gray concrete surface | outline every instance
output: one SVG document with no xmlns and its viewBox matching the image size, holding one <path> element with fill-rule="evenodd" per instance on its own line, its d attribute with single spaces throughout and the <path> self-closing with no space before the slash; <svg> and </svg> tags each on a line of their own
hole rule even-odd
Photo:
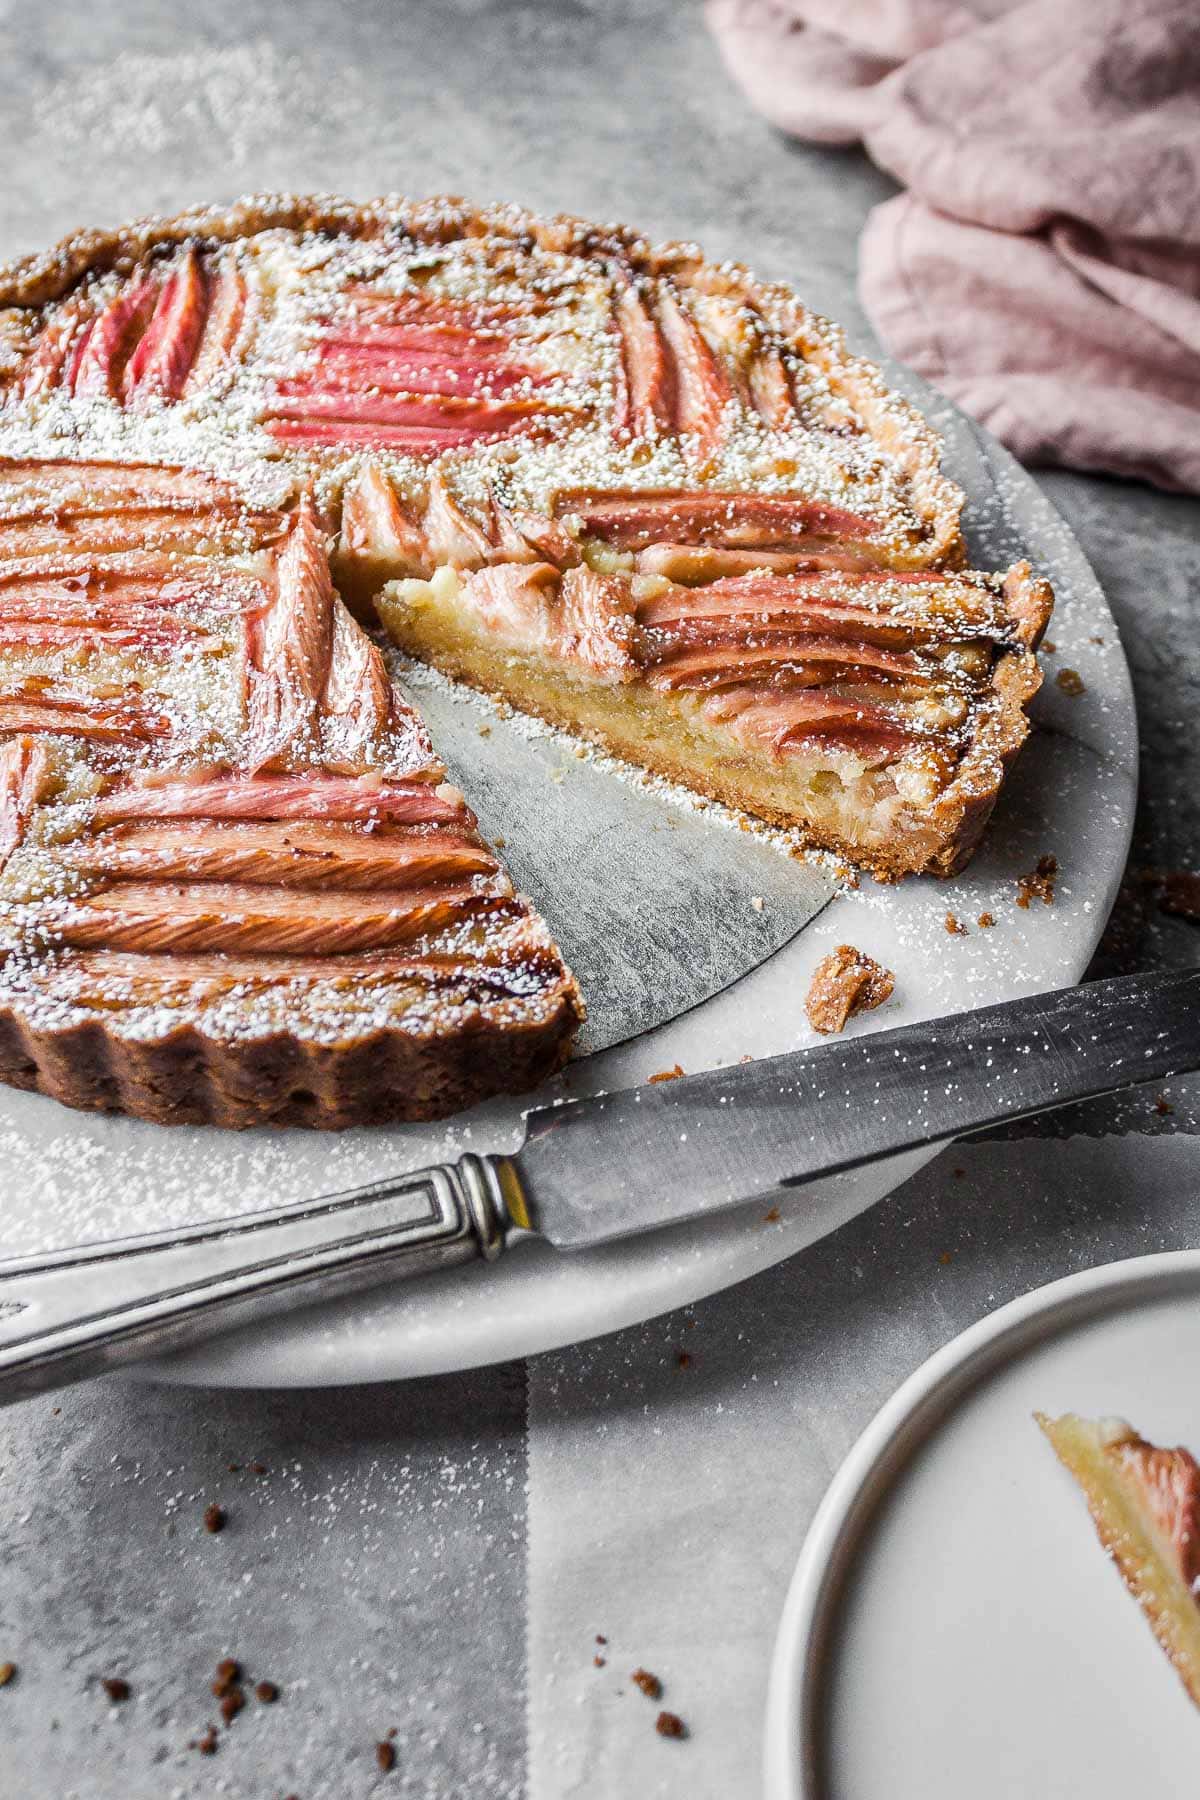
<svg viewBox="0 0 1200 1800">
<path fill-rule="evenodd" d="M 0 1654 L 21 1672 L 0 1694 L 0 1798 L 9 1800 L 159 1800 L 172 1795 L 344 1797 L 375 1792 L 495 1800 L 524 1793 L 525 1543 L 524 1372 L 510 1368 L 444 1382 L 322 1395 L 190 1395 L 108 1382 L 0 1415 Z M 796 148 L 766 129 L 724 79 L 694 6 L 661 0 L 316 4 L 316 0 L 67 0 L 39 9 L 0 0 L 0 255 L 38 247 L 74 226 L 265 188 L 452 190 L 633 221 L 655 234 L 692 237 L 798 285 L 813 304 L 843 319 L 858 347 L 874 347 L 854 294 L 856 236 L 867 210 L 890 186 L 857 155 Z M 920 1358 L 926 1335 L 905 1330 L 905 1308 L 924 1305 L 931 1280 L 945 1281 L 948 1329 L 1069 1261 L 1196 1239 L 1200 1215 L 1185 1182 L 1157 1220 L 1111 1217 L 1112 1197 L 1085 1183 L 1053 1221 L 977 1192 L 961 1211 L 943 1159 L 939 1169 L 785 1270 L 761 1277 L 763 1306 L 796 1317 L 814 1295 L 852 1309 L 865 1341 L 887 1340 L 892 1354 L 866 1371 L 851 1416 Z M 1112 600 L 1135 674 L 1144 745 L 1137 867 L 1200 866 L 1195 720 L 1200 684 L 1200 503 L 1106 480 L 1051 473 L 1045 487 L 1079 534 Z M 1096 966 L 1105 970 L 1197 961 L 1197 928 L 1161 917 L 1133 879 Z M 215 1712 L 205 1679 L 225 1653 L 281 1685 L 279 1706 L 248 1708 L 209 1760 L 186 1746 Z M 1195 1130 L 1200 1084 L 1178 1083 L 1173 1116 L 1154 1114 L 1145 1097 L 1098 1104 L 1045 1124 L 1048 1133 Z M 753 1285 L 715 1301 L 710 1385 L 749 1380 L 745 1335 L 732 1321 L 758 1306 Z M 818 1310 L 770 1340 L 828 1365 Z M 612 1345 L 613 1369 L 671 1339 L 669 1322 Z M 376 1770 L 372 1744 L 394 1726 L 398 1756 L 392 1776 Z M 210 1498 L 229 1505 L 229 1529 L 214 1538 L 198 1522 Z M 127 1675 L 134 1697 L 111 1707 L 97 1679 Z M 697 1764 L 678 1764 L 671 1793 L 702 1793 Z M 931 1274 L 938 1252 L 969 1245 L 956 1273 Z M 270 1474 L 231 1473 L 226 1465 L 253 1459 Z M 830 1441 L 842 1442 L 847 1421 L 830 1418 Z"/>
</svg>

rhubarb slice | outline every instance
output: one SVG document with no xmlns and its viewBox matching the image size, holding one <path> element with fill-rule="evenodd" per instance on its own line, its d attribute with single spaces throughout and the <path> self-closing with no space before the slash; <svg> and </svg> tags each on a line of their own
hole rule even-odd
<svg viewBox="0 0 1200 1800">
<path fill-rule="evenodd" d="M 35 737 L 17 735 L 0 744 L 0 869 L 21 842 L 38 799 L 47 768 L 47 758 L 44 745 Z"/>
<path fill-rule="evenodd" d="M 522 358 L 507 332 L 493 328 L 500 315 L 494 308 L 472 307 L 425 295 L 393 296 L 355 289 L 349 311 L 320 326 L 308 366 L 276 382 L 266 416 L 266 429 L 281 441 L 372 446 L 428 455 L 573 421 L 579 408 L 553 396 L 550 374 Z"/>
<path fill-rule="evenodd" d="M 204 328 L 207 306 L 205 279 L 196 252 L 188 250 L 181 265 L 164 282 L 145 330 L 125 367 L 121 391 L 125 402 L 155 399 L 168 402 L 178 399 L 188 378 Z"/>
<path fill-rule="evenodd" d="M 269 610 L 246 621 L 247 699 L 248 724 L 244 763 L 254 772 L 310 762 L 320 734 L 320 705 L 329 673 L 333 630 L 334 593 L 322 536 L 311 503 L 304 498 L 279 561 L 276 597 Z"/>
<path fill-rule="evenodd" d="M 1155 1447 L 1121 1419 L 1088 1420 L 1069 1413 L 1055 1419 L 1038 1412 L 1034 1416 L 1061 1461 L 1082 1488 L 1099 1537 L 1194 1703 L 1200 1706 L 1200 1467 L 1188 1449 Z"/>
</svg>

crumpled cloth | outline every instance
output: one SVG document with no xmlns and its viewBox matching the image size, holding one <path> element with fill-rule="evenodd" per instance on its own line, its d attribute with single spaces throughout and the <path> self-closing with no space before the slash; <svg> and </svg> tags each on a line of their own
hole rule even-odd
<svg viewBox="0 0 1200 1800">
<path fill-rule="evenodd" d="M 981 421 L 1023 459 L 1142 478 L 1166 488 L 1200 493 L 1200 0 L 822 0 L 709 0 L 708 17 L 729 70 L 769 121 L 792 135 L 835 146 L 858 143 L 908 191 L 874 209 L 860 247 L 860 295 L 887 348 Z"/>
</svg>

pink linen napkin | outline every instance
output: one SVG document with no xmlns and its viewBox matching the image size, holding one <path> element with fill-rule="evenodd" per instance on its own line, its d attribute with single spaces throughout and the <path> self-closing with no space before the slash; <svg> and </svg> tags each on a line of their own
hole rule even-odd
<svg viewBox="0 0 1200 1800">
<path fill-rule="evenodd" d="M 708 18 L 730 71 L 770 122 L 793 135 L 828 144 L 861 143 L 908 191 L 877 208 L 867 222 L 860 249 L 860 290 L 865 308 L 889 349 L 984 423 L 1021 458 L 1144 478 L 1164 487 L 1200 493 L 1200 4 L 1195 0 L 749 0 L 709 0 Z"/>
</svg>

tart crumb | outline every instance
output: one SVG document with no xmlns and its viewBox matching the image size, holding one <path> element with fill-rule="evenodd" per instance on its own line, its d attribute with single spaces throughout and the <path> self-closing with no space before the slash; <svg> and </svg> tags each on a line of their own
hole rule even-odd
<svg viewBox="0 0 1200 1800">
<path fill-rule="evenodd" d="M 211 1691 L 215 1697 L 221 1698 L 228 1693 L 240 1682 L 242 1675 L 241 1664 L 234 1658 L 224 1658 L 217 1665 Z"/>
<path fill-rule="evenodd" d="M 850 1017 L 882 1005 L 894 991 L 894 978 L 891 972 L 854 946 L 840 945 L 819 963 L 812 976 L 805 1004 L 808 1020 L 814 1030 L 825 1035 L 840 1033 Z"/>
<path fill-rule="evenodd" d="M 606 1658 L 597 1653 L 593 1657 L 593 1664 L 597 1669 L 606 1667 Z"/>
<path fill-rule="evenodd" d="M 648 1084 L 656 1084 L 682 1078 L 685 1074 L 683 1067 L 677 1063 L 672 1068 L 657 1072 L 648 1077 Z"/>
<path fill-rule="evenodd" d="M 189 1748 L 193 1748 L 203 1755 L 210 1756 L 215 1755 L 218 1747 L 218 1738 L 216 1728 L 210 1724 L 198 1739 L 190 1741 Z"/>
<path fill-rule="evenodd" d="M 1162 884 L 1158 902 L 1159 910 L 1165 914 L 1176 916 L 1195 922 L 1200 922 L 1200 875 L 1187 871 L 1166 872 L 1161 879 Z"/>
<path fill-rule="evenodd" d="M 1165 1095 L 1160 1094 L 1156 1098 L 1154 1104 L 1154 1111 L 1161 1116 L 1169 1116 L 1173 1115 L 1175 1109 L 1171 1103 L 1166 1099 Z"/>
<path fill-rule="evenodd" d="M 764 1216 L 763 1222 L 768 1223 L 778 1223 L 781 1219 L 781 1213 L 778 1205 L 773 1205 Z"/>
<path fill-rule="evenodd" d="M 691 1354 L 685 1351 L 680 1351 L 676 1358 L 676 1365 L 681 1370 L 686 1370 L 692 1366 L 692 1359 Z"/>
<path fill-rule="evenodd" d="M 375 1751 L 376 1762 L 381 1772 L 389 1773 L 394 1770 L 396 1762 L 396 1752 L 393 1744 L 385 1739 L 376 1744 Z"/>
<path fill-rule="evenodd" d="M 219 1708 L 224 1724 L 229 1727 L 238 1714 L 244 1709 L 246 1702 L 244 1690 L 238 1685 L 233 1685 L 222 1697 L 219 1704 Z"/>
<path fill-rule="evenodd" d="M 204 1529 L 211 1534 L 218 1534 L 225 1528 L 227 1521 L 227 1515 L 224 1509 L 216 1503 L 210 1503 L 205 1509 L 203 1516 Z"/>
<path fill-rule="evenodd" d="M 996 922 L 994 915 L 989 911 L 984 911 L 979 914 L 977 920 L 977 926 L 981 929 L 990 929 L 994 927 Z"/>
<path fill-rule="evenodd" d="M 1059 872 L 1058 858 L 1051 854 L 1040 856 L 1033 871 L 1019 878 L 1017 904 L 1021 909 L 1028 909 L 1034 900 L 1040 900 L 1049 907 L 1054 904 L 1056 883 Z"/>
<path fill-rule="evenodd" d="M 105 1677 L 100 1679 L 100 1684 L 109 1700 L 115 1704 L 122 1703 L 130 1698 L 132 1691 L 130 1684 L 126 1679 L 119 1677 Z"/>
<path fill-rule="evenodd" d="M 1069 668 L 1064 668 L 1055 675 L 1055 682 L 1061 691 L 1071 697 L 1078 697 L 1086 691 L 1085 683 L 1077 671 Z"/>
<path fill-rule="evenodd" d="M 263 1704 L 272 1704 L 278 1701 L 280 1694 L 280 1690 L 276 1683 L 266 1680 L 262 1680 L 257 1683 L 254 1689 L 254 1693 L 256 1700 Z"/>
<path fill-rule="evenodd" d="M 595 1641 L 598 1645 L 606 1645 L 608 1641 L 606 1636 L 602 1634 L 596 1634 Z"/>
<path fill-rule="evenodd" d="M 1039 647 L 1042 652 L 1049 655 L 1054 655 L 1057 651 L 1057 646 L 1056 642 L 1044 637 Z"/>
<path fill-rule="evenodd" d="M 665 1737 L 673 1739 L 683 1739 L 688 1735 L 687 1728 L 683 1720 L 676 1714 L 664 1710 L 659 1713 L 656 1719 L 655 1728 L 659 1735 Z"/>
<path fill-rule="evenodd" d="M 633 1672 L 631 1678 L 634 1683 L 647 1698 L 654 1699 L 660 1698 L 662 1691 L 662 1685 L 660 1679 L 652 1673 L 640 1667 Z"/>
<path fill-rule="evenodd" d="M 954 914 L 948 912 L 945 916 L 944 927 L 948 935 L 968 935 L 967 928 Z"/>
<path fill-rule="evenodd" d="M 0 1687 L 5 1687 L 9 1685 L 16 1679 L 18 1672 L 18 1666 L 12 1661 L 0 1662 Z"/>
</svg>

